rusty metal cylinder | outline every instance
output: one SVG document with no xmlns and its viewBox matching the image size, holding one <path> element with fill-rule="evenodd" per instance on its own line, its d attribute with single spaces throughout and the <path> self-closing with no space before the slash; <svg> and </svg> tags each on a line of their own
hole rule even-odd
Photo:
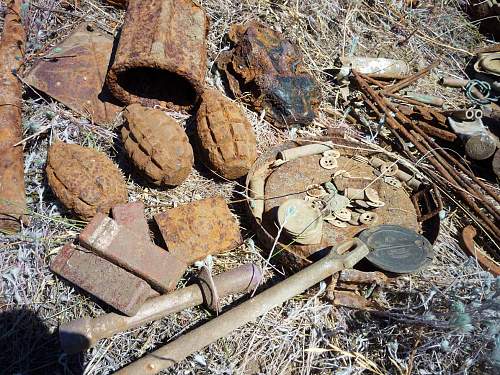
<svg viewBox="0 0 500 375">
<path fill-rule="evenodd" d="M 176 110 L 192 109 L 202 91 L 204 83 L 207 57 L 206 48 L 206 39 L 208 28 L 208 20 L 204 10 L 190 0 L 130 0 L 128 6 L 115 57 L 107 77 L 107 85 L 114 96 L 125 104 L 139 103 L 150 107 L 156 105 Z"/>
<path fill-rule="evenodd" d="M 205 298 L 199 285 L 193 285 L 180 289 L 168 294 L 149 299 L 144 304 L 134 316 L 126 316 L 115 313 L 110 313 L 94 318 L 81 318 L 61 325 L 59 329 L 60 342 L 63 350 L 69 354 L 77 353 L 94 346 L 99 340 L 110 337 L 116 334 L 139 326 L 144 324 L 204 303 Z M 212 277 L 219 297 L 224 297 L 232 294 L 245 292 L 255 289 L 261 281 L 261 271 L 256 265 L 249 263 Z"/>
</svg>

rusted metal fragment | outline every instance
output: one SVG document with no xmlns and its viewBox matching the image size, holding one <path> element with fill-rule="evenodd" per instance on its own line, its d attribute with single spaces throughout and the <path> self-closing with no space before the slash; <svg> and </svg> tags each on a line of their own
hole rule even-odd
<svg viewBox="0 0 500 375">
<path fill-rule="evenodd" d="M 54 272 L 126 315 L 133 316 L 139 309 L 149 296 L 154 292 L 148 284 L 143 280 L 121 268 L 89 251 L 82 249 L 78 249 L 71 244 L 67 244 L 63 248 L 51 262 L 50 269 Z"/>
<path fill-rule="evenodd" d="M 499 180 L 500 178 L 500 149 L 498 149 L 495 154 L 492 161 L 492 165 L 493 171 Z"/>
<path fill-rule="evenodd" d="M 7 12 L 4 19 L 4 27 L 0 42 L 0 231 L 13 232 L 20 230 L 21 219 L 26 210 L 26 200 L 24 182 L 24 173 L 23 150 L 22 146 L 13 146 L 22 139 L 22 123 L 21 119 L 22 101 L 22 86 L 15 74 L 23 62 L 24 51 L 26 36 L 20 17 L 21 0 L 11 0 L 6 5 Z"/>
<path fill-rule="evenodd" d="M 375 283 L 378 285 L 383 285 L 388 283 L 389 279 L 384 273 L 376 271 L 374 272 L 365 272 L 353 269 L 348 269 L 350 270 L 345 270 L 341 271 L 339 277 L 339 281 L 348 283 L 363 284 L 368 284 Z"/>
<path fill-rule="evenodd" d="M 114 62 L 108 74 L 107 83 L 112 93 L 125 104 L 140 103 L 146 106 L 160 105 L 173 109 L 188 109 L 192 108 L 203 89 L 206 66 L 206 39 L 208 27 L 208 20 L 203 9 L 190 0 L 145 0 L 131 2 L 128 6 Z"/>
<path fill-rule="evenodd" d="M 84 147 L 74 144 L 69 144 L 58 141 L 51 145 L 48 154 L 46 171 L 49 185 L 54 193 L 65 206 L 81 218 L 88 219 L 94 216 L 97 212 L 108 213 L 111 208 L 118 204 L 127 202 L 127 191 L 124 179 L 120 171 L 114 163 L 103 153 L 93 149 Z"/>
<path fill-rule="evenodd" d="M 142 238 L 122 225 L 102 214 L 98 213 L 80 234 L 79 239 L 84 246 L 94 251 L 98 254 L 116 264 L 121 266 L 150 283 L 155 289 L 161 292 L 168 292 L 174 290 L 178 282 L 187 268 L 186 264 L 165 250 Z"/>
<path fill-rule="evenodd" d="M 301 54 L 296 46 L 286 39 L 279 33 L 261 24 L 254 22 L 250 22 L 244 25 L 233 25 L 229 33 L 229 37 L 235 47 L 228 52 L 222 53 L 218 61 L 218 66 L 225 74 L 228 80 L 229 86 L 234 95 L 240 98 L 251 106 L 257 111 L 265 110 L 268 118 L 275 121 L 277 126 L 284 127 L 292 125 L 304 125 L 313 121 L 320 101 L 320 94 L 318 86 L 311 75 L 307 73 L 304 67 Z"/>
<path fill-rule="evenodd" d="M 334 305 L 363 310 L 371 311 L 379 309 L 377 305 L 373 302 L 356 293 L 351 291 L 335 290 L 332 301 Z"/>
<path fill-rule="evenodd" d="M 99 124 L 112 122 L 121 108 L 112 103 L 113 99 L 107 89 L 103 87 L 113 47 L 113 38 L 104 32 L 83 23 L 70 36 L 38 62 L 25 79 L 30 86 L 49 95 L 80 114 Z"/>
<path fill-rule="evenodd" d="M 476 258 L 481 267 L 496 276 L 500 276 L 500 265 L 494 260 L 484 253 L 484 251 L 477 247 L 474 242 L 474 238 L 477 234 L 476 229 L 472 225 L 468 225 L 463 229 L 462 234 L 462 247 L 466 253 Z"/>
<path fill-rule="evenodd" d="M 232 250 L 243 242 L 238 223 L 232 215 L 223 197 L 216 197 L 194 202 L 168 210 L 155 216 L 156 221 L 170 253 L 189 264 L 203 259 L 207 256 Z"/>
<path fill-rule="evenodd" d="M 147 241 L 150 241 L 150 236 L 148 223 L 144 215 L 144 206 L 142 202 L 132 202 L 123 204 L 112 207 L 112 215 L 114 220 L 120 225 L 122 225 L 140 237 Z"/>
<path fill-rule="evenodd" d="M 239 107 L 216 90 L 206 90 L 202 96 L 201 105 L 197 112 L 197 131 L 202 152 L 210 167 L 227 179 L 235 179 L 246 175 L 257 156 L 255 135 L 252 126 Z"/>
<path fill-rule="evenodd" d="M 175 120 L 158 109 L 147 108 L 136 103 L 127 107 L 124 113 L 126 122 L 121 131 L 122 139 L 126 152 L 134 164 L 149 181 L 156 185 L 168 185 L 173 186 L 181 184 L 189 175 L 194 161 L 193 151 L 186 134 Z"/>
</svg>

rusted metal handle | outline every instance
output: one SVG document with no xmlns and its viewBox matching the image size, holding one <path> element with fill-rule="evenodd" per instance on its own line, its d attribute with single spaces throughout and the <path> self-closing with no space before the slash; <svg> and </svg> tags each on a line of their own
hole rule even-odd
<svg viewBox="0 0 500 375">
<path fill-rule="evenodd" d="M 198 283 L 178 290 L 168 294 L 148 299 L 135 315 L 130 317 L 114 313 L 110 313 L 94 318 L 82 318 L 60 325 L 59 332 L 61 347 L 68 354 L 78 353 L 93 346 L 100 340 L 124 331 L 164 317 L 182 310 L 202 304 L 207 299 Z M 245 292 L 255 289 L 261 281 L 261 270 L 254 264 L 250 263 L 212 277 L 219 297 L 227 296 L 232 294 Z"/>
<path fill-rule="evenodd" d="M 342 244 L 330 252 L 327 256 L 285 280 L 212 320 L 200 327 L 195 329 L 121 370 L 116 373 L 122 375 L 139 375 L 153 374 L 170 367 L 215 341 L 227 335 L 236 329 L 253 320 L 286 301 L 335 273 L 346 268 L 351 268 L 368 254 L 369 250 L 360 240 L 354 239 Z"/>
</svg>

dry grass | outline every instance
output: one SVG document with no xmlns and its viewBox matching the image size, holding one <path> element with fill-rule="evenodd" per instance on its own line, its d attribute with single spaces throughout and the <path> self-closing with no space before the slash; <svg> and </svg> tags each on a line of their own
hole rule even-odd
<svg viewBox="0 0 500 375">
<path fill-rule="evenodd" d="M 322 300 L 324 288 L 316 287 L 292 300 L 179 364 L 168 373 L 177 374 L 358 374 L 365 373 L 418 374 L 493 373 L 492 338 L 496 333 L 483 323 L 490 320 L 491 307 L 500 292 L 493 279 L 459 249 L 456 238 L 464 215 L 450 205 L 436 248 L 436 258 L 431 267 L 420 273 L 400 278 L 396 284 L 378 292 L 378 300 L 388 308 L 388 314 L 378 315 L 335 308 Z M 44 168 L 48 144 L 55 138 L 97 148 L 126 165 L 119 144 L 113 141 L 121 119 L 108 128 L 95 126 L 59 105 L 38 97 L 25 99 L 24 112 L 25 137 L 36 134 L 25 146 L 26 184 L 32 223 L 16 236 L 0 236 L 0 349 L 0 374 L 108 374 L 211 317 L 203 308 L 194 308 L 106 340 L 83 355 L 70 357 L 60 353 L 56 334 L 59 323 L 83 316 L 97 316 L 110 309 L 55 276 L 48 269 L 49 258 L 66 242 L 73 240 L 84 223 L 72 220 L 57 202 L 46 183 Z M 459 9 L 459 0 L 421 1 L 422 7 L 413 10 L 402 6 L 403 1 L 358 1 L 336 0 L 285 1 L 251 0 L 237 1 L 207 0 L 202 2 L 211 19 L 209 38 L 209 69 L 220 51 L 228 46 L 224 37 L 232 23 L 257 19 L 281 31 L 300 46 L 307 66 L 321 84 L 323 99 L 322 106 L 342 109 L 337 87 L 329 82 L 324 70 L 333 66 L 335 56 L 356 48 L 356 55 L 402 58 L 418 69 L 439 58 L 443 61 L 433 74 L 418 83 L 418 91 L 442 96 L 450 107 L 457 107 L 464 99 L 458 92 L 441 88 L 435 82 L 443 73 L 464 77 L 463 68 L 472 57 L 467 53 L 484 42 L 482 37 Z M 124 13 L 96 0 L 80 0 L 77 8 L 70 7 L 75 1 L 33 0 L 24 15 L 29 34 L 26 65 L 31 65 L 85 19 L 114 34 L 120 26 Z M 130 200 L 141 200 L 146 204 L 148 217 L 175 205 L 218 194 L 230 200 L 239 200 L 237 183 L 218 180 L 198 163 L 188 180 L 178 188 L 167 190 L 145 188 L 130 168 L 126 168 Z M 256 131 L 260 151 L 295 135 L 324 134 L 328 128 L 346 125 L 322 111 L 313 125 L 300 131 L 277 131 L 258 114 L 245 110 Z M 223 270 L 248 261 L 265 264 L 260 249 L 253 243 L 251 230 L 243 227 L 248 240 L 238 251 L 214 258 L 216 270 Z M 176 112 L 175 116 L 190 134 L 193 119 Z M 207 70 L 209 85 L 220 87 L 220 77 L 212 70 Z M 266 272 L 267 281 L 280 276 L 272 268 Z M 455 300 L 465 304 L 464 312 L 457 314 Z M 1 1 L 0 20 L 6 5 Z"/>
</svg>

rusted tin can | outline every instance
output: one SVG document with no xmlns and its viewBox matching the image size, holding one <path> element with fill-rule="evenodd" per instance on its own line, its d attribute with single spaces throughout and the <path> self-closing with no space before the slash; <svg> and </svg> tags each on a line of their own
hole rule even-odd
<svg viewBox="0 0 500 375">
<path fill-rule="evenodd" d="M 107 77 L 107 83 L 111 92 L 125 104 L 140 103 L 146 106 L 158 105 L 175 110 L 192 108 L 201 92 L 204 83 L 206 64 L 206 39 L 208 27 L 208 20 L 203 9 L 189 0 L 131 0 L 129 2 L 115 58 Z"/>
</svg>

